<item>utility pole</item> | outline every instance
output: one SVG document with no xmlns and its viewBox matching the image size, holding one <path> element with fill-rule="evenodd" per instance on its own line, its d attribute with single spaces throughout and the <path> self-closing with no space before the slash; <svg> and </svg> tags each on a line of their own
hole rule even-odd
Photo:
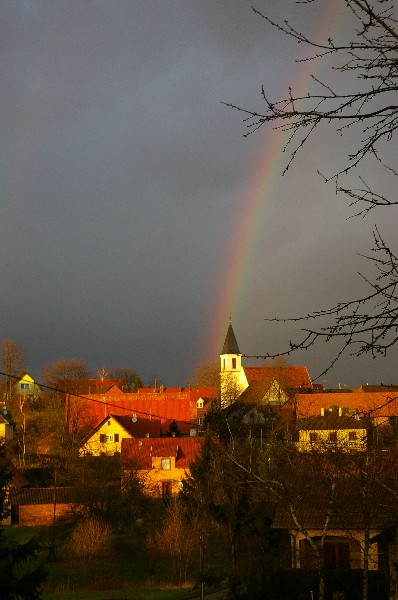
<svg viewBox="0 0 398 600">
<path fill-rule="evenodd" d="M 199 537 L 200 559 L 200 600 L 204 600 L 204 535 L 202 532 Z"/>
</svg>

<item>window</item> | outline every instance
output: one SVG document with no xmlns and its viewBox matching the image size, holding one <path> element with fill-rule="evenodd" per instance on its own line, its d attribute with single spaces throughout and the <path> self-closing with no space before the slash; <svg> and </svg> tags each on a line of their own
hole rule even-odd
<svg viewBox="0 0 398 600">
<path fill-rule="evenodd" d="M 21 383 L 20 385 L 20 389 L 23 390 L 29 390 L 29 384 L 27 383 Z"/>
<path fill-rule="evenodd" d="M 118 443 L 119 441 L 119 434 L 100 434 L 100 443 L 114 443 L 114 442 Z"/>
<path fill-rule="evenodd" d="M 198 425 L 202 425 L 203 423 L 203 419 L 202 417 L 198 417 Z"/>
<path fill-rule="evenodd" d="M 232 358 L 232 368 L 235 369 L 236 369 L 236 358 Z"/>
<path fill-rule="evenodd" d="M 357 432 L 353 431 L 350 431 L 349 434 L 349 441 L 352 442 L 356 441 L 357 439 Z"/>
<path fill-rule="evenodd" d="M 203 408 L 204 404 L 204 400 L 201 398 L 200 397 L 197 401 L 197 408 Z"/>
<path fill-rule="evenodd" d="M 334 432 L 330 432 L 328 436 L 328 440 L 330 443 L 334 443 L 337 442 L 337 431 L 332 431 Z"/>
<path fill-rule="evenodd" d="M 350 569 L 350 548 L 348 542 L 342 542 L 326 541 L 324 547 L 324 567 L 328 569 Z"/>
<path fill-rule="evenodd" d="M 171 468 L 171 459 L 169 458 L 162 458 L 161 461 L 161 469 L 164 470 L 170 470 Z"/>
<path fill-rule="evenodd" d="M 310 442 L 316 442 L 318 438 L 318 434 L 314 432 L 310 432 L 309 437 Z"/>
</svg>

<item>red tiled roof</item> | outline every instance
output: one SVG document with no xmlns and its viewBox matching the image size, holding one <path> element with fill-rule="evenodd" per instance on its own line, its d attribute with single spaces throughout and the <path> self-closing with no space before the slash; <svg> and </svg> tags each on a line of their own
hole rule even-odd
<svg viewBox="0 0 398 600">
<path fill-rule="evenodd" d="M 113 418 L 131 435 L 136 438 L 140 438 L 147 437 L 147 433 L 150 438 L 159 438 L 161 434 L 161 423 L 159 419 L 153 419 L 143 418 L 139 416 L 136 417 L 136 421 L 133 421 L 131 416 L 123 415 L 118 415 L 112 414 Z"/>
<path fill-rule="evenodd" d="M 197 414 L 196 402 L 199 397 L 205 398 L 217 397 L 217 390 L 213 386 L 203 388 L 179 388 L 179 393 L 171 392 L 167 389 L 163 392 L 143 392 L 141 388 L 138 393 L 112 394 L 101 395 L 95 394 L 85 395 L 85 399 L 80 398 L 76 400 L 81 408 L 84 402 L 84 422 L 94 421 L 96 427 L 108 414 L 129 415 L 136 414 L 138 418 L 160 419 L 162 434 L 167 434 L 170 426 L 174 420 L 182 434 L 189 434 L 191 425 Z M 73 395 L 71 401 L 72 405 L 74 401 Z M 83 411 L 81 410 L 83 422 Z"/>
<path fill-rule="evenodd" d="M 110 417 L 120 424 L 128 434 L 136 438 L 148 437 L 151 438 L 159 438 L 161 435 L 161 423 L 159 419 L 153 419 L 143 418 L 136 415 L 134 422 L 132 415 L 118 415 L 110 413 L 106 417 L 99 422 L 83 439 L 80 444 L 82 446 L 90 439 L 95 432 L 99 430 L 108 419 Z"/>
<path fill-rule="evenodd" d="M 265 379 L 270 381 L 277 380 L 282 388 L 304 388 L 311 389 L 313 385 L 306 366 L 290 366 L 284 365 L 282 366 L 264 365 L 257 367 L 243 367 L 248 383 L 249 384 L 256 380 L 261 380 Z"/>
<path fill-rule="evenodd" d="M 385 417 L 398 415 L 398 392 L 362 392 L 342 393 L 338 392 L 328 393 L 300 394 L 296 394 L 297 410 L 297 417 L 306 417 L 319 415 L 322 408 L 328 408 L 332 406 L 336 406 L 353 410 L 356 409 L 361 413 L 370 414 L 371 417 Z"/>
<path fill-rule="evenodd" d="M 204 438 L 192 437 L 183 438 L 179 437 L 172 437 L 170 438 L 155 438 L 151 439 L 145 438 L 141 439 L 125 438 L 122 441 L 121 453 L 122 461 L 134 460 L 138 460 L 139 466 L 144 469 L 148 469 L 152 468 L 152 457 L 176 457 L 176 468 L 187 468 L 199 451 Z"/>
</svg>

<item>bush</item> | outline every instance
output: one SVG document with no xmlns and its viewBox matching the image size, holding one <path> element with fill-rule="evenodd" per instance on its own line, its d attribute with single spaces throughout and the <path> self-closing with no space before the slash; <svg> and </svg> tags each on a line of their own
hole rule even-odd
<svg viewBox="0 0 398 600">
<path fill-rule="evenodd" d="M 91 571 L 94 559 L 96 559 L 109 556 L 112 552 L 112 544 L 111 540 L 112 532 L 111 526 L 107 523 L 99 519 L 93 517 L 89 517 L 84 520 L 78 522 L 71 533 L 67 546 L 70 554 L 73 558 L 78 559 L 82 566 L 83 570 L 83 576 L 85 583 Z"/>
</svg>

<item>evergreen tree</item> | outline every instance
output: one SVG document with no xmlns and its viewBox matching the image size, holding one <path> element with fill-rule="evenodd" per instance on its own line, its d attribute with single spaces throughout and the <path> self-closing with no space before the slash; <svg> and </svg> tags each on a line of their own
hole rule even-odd
<svg viewBox="0 0 398 600">
<path fill-rule="evenodd" d="M 8 499 L 9 488 L 12 480 L 12 473 L 9 464 L 4 457 L 3 446 L 0 450 L 0 592 L 2 600 L 39 600 L 41 596 L 41 588 L 46 576 L 45 570 L 41 564 L 37 564 L 36 556 L 38 548 L 37 542 L 33 540 L 23 544 L 12 543 L 6 539 L 4 533 L 3 520 L 9 516 Z"/>
</svg>

